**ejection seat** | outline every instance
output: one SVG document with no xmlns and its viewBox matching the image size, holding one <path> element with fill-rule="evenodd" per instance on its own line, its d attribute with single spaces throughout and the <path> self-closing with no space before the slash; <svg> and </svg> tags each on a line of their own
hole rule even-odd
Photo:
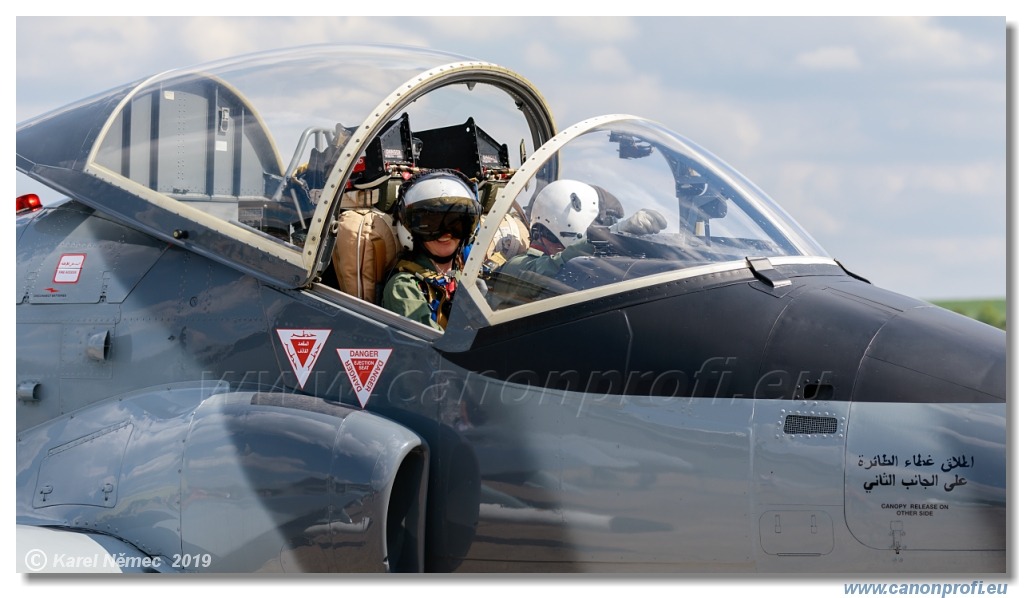
<svg viewBox="0 0 1024 598">
<path fill-rule="evenodd" d="M 401 247 L 394 217 L 386 211 L 380 209 L 380 205 L 393 205 L 397 194 L 397 185 L 385 184 L 382 188 L 345 191 L 337 221 L 337 237 L 332 257 L 334 270 L 340 291 L 378 305 L 381 292 L 389 274 L 397 262 Z"/>
<path fill-rule="evenodd" d="M 371 143 L 354 169 L 345 190 L 337 219 L 337 236 L 332 258 L 338 288 L 348 294 L 379 305 L 382 290 L 403 249 L 395 211 L 399 187 L 411 176 L 424 170 L 451 168 L 467 174 L 478 181 L 479 198 L 485 215 L 514 171 L 508 167 L 507 146 L 498 144 L 476 125 L 472 118 L 462 125 L 415 132 L 411 132 L 407 113 L 388 123 Z M 527 250 L 529 243 L 525 216 L 517 205 L 514 211 L 506 215 L 488 250 L 488 255 L 499 263 Z"/>
</svg>

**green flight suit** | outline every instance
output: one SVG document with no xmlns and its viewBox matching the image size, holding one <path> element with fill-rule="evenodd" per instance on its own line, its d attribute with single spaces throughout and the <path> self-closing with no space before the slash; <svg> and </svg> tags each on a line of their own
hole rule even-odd
<svg viewBox="0 0 1024 598">
<path fill-rule="evenodd" d="M 577 257 L 593 255 L 595 248 L 591 243 L 585 241 L 572 244 L 556 254 L 548 255 L 532 247 L 525 253 L 515 256 L 499 268 L 496 273 L 491 302 L 496 309 L 524 303 L 539 298 L 561 294 L 575 290 L 555 281 L 556 277 L 567 262 Z"/>
<path fill-rule="evenodd" d="M 421 269 L 419 273 L 403 268 L 401 260 L 397 269 L 389 279 L 383 291 L 381 304 L 384 308 L 438 330 L 444 330 L 442 323 L 446 321 L 445 317 L 440 317 L 431 309 L 431 300 L 437 298 L 449 302 L 454 289 L 454 285 L 446 297 L 430 297 L 433 293 L 428 289 L 429 283 L 424 280 L 424 275 L 436 274 L 436 266 L 425 254 L 407 254 L 403 255 L 403 261 L 410 261 Z"/>
</svg>

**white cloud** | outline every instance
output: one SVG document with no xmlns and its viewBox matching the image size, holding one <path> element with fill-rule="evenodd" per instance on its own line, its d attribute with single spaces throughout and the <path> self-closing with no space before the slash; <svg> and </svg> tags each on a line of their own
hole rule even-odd
<svg viewBox="0 0 1024 598">
<path fill-rule="evenodd" d="M 929 300 L 964 298 L 970 299 L 1006 296 L 1006 266 L 1007 250 L 1005 240 L 997 237 L 972 235 L 935 235 L 919 229 L 904 235 L 874 235 L 855 241 L 846 240 L 837 250 L 836 257 L 853 271 L 869 279 L 878 287 Z"/>
<path fill-rule="evenodd" d="M 629 61 L 618 48 L 610 46 L 602 46 L 591 50 L 589 53 L 588 63 L 591 70 L 603 74 L 626 75 L 632 70 Z"/>
<path fill-rule="evenodd" d="M 990 195 L 1001 196 L 1005 194 L 1005 169 L 1001 165 L 988 162 L 962 163 L 942 166 L 922 165 L 911 170 L 908 176 L 908 188 L 931 193 L 962 196 Z"/>
<path fill-rule="evenodd" d="M 202 52 L 202 61 L 270 49 L 322 43 L 335 43 L 384 42 L 412 46 L 430 46 L 430 37 L 422 31 L 436 26 L 457 31 L 465 26 L 450 21 L 462 21 L 456 18 L 424 20 L 424 26 L 412 27 L 392 19 L 377 19 L 366 17 L 325 17 L 319 18 L 299 17 L 277 18 L 249 17 L 197 17 L 188 20 L 179 36 L 189 40 L 202 40 L 202 44 L 192 44 Z"/>
<path fill-rule="evenodd" d="M 431 30 L 432 38 L 437 39 L 438 34 L 441 39 L 485 41 L 521 35 L 526 33 L 524 20 L 513 18 L 505 18 L 497 19 L 482 17 L 440 17 L 426 20 Z"/>
<path fill-rule="evenodd" d="M 246 19 L 242 22 L 235 18 L 196 17 L 187 19 L 177 32 L 180 40 L 182 38 L 199 42 L 189 46 L 198 53 L 198 60 L 203 62 L 220 58 L 254 52 L 265 47 L 263 40 L 269 35 L 275 35 L 274 26 L 259 19 Z M 170 35 L 163 39 L 173 39 Z"/>
<path fill-rule="evenodd" d="M 806 227 L 812 236 L 835 234 L 843 229 L 842 221 L 834 210 L 830 209 L 831 199 L 842 194 L 841 173 L 833 168 L 823 168 L 818 164 L 806 161 L 788 161 L 777 165 L 771 175 L 766 175 L 761 183 L 765 189 L 789 213 Z"/>
<path fill-rule="evenodd" d="M 804 69 L 829 71 L 840 70 L 859 70 L 862 65 L 856 49 L 850 46 L 828 46 L 801 53 L 796 58 L 796 64 Z"/>
<path fill-rule="evenodd" d="M 75 82 L 95 77 L 97 70 L 104 79 L 113 78 L 115 84 L 139 77 L 140 63 L 161 49 L 154 20 L 134 17 L 99 18 L 82 17 L 74 19 L 52 18 L 19 18 L 17 22 L 18 42 L 18 77 L 63 81 L 68 78 Z M 60 40 L 59 55 L 54 55 L 53 40 Z M 125 48 L 131 48 L 132 56 L 125 57 Z"/>
<path fill-rule="evenodd" d="M 559 17 L 552 20 L 558 32 L 569 34 L 571 39 L 592 42 L 620 42 L 635 38 L 639 31 L 637 26 L 630 17 Z M 562 42 L 567 40 L 556 40 Z"/>
<path fill-rule="evenodd" d="M 859 215 L 872 214 L 876 215 L 862 220 L 852 218 L 844 222 L 844 227 L 855 227 L 861 222 L 873 227 L 878 225 L 872 218 L 883 218 L 888 222 L 904 220 L 900 227 L 911 225 L 907 218 L 923 224 L 931 220 L 952 222 L 967 211 L 978 220 L 997 221 L 1002 219 L 1005 194 L 1005 175 L 1001 164 L 983 161 L 947 164 L 928 162 L 841 163 L 835 164 L 811 161 L 783 162 L 778 168 L 780 175 L 772 177 L 788 195 L 803 201 L 829 202 L 837 214 Z M 975 202 L 971 198 L 991 198 L 985 201 Z M 837 198 L 846 198 L 845 202 L 836 202 Z"/>
<path fill-rule="evenodd" d="M 865 33 L 876 40 L 873 45 L 885 59 L 903 65 L 909 64 L 925 68 L 970 68 L 989 64 L 1000 58 L 1005 49 L 1005 40 L 988 39 L 983 43 L 968 38 L 960 32 L 943 27 L 939 22 L 930 18 L 907 17 L 903 18 L 886 18 L 873 23 L 878 26 Z"/>
<path fill-rule="evenodd" d="M 533 69 L 544 70 L 560 70 L 564 64 L 560 54 L 552 49 L 548 44 L 537 40 L 533 40 L 527 44 L 522 53 L 522 57 L 525 61 L 525 64 Z"/>
<path fill-rule="evenodd" d="M 605 77 L 574 79 L 570 87 L 556 90 L 561 94 L 545 92 L 563 126 L 600 114 L 619 113 L 632 114 L 659 122 L 683 135 L 729 161 L 748 155 L 761 146 L 764 136 L 761 119 L 757 118 L 734 98 L 686 89 L 669 88 L 657 77 L 635 73 L 631 76 L 609 79 Z"/>
</svg>

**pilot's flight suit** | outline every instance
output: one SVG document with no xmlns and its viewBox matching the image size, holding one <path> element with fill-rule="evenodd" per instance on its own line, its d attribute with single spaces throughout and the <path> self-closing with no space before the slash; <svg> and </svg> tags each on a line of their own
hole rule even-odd
<svg viewBox="0 0 1024 598">
<path fill-rule="evenodd" d="M 553 255 L 544 254 L 541 250 L 531 247 L 526 253 L 515 256 L 499 268 L 496 273 L 493 291 L 492 305 L 496 308 L 516 305 L 534 300 L 544 294 L 548 296 L 572 290 L 557 291 L 555 283 L 552 279 L 559 273 L 567 262 L 577 257 L 593 255 L 595 247 L 586 240 L 571 245 Z"/>
<path fill-rule="evenodd" d="M 446 323 L 452 297 L 457 287 L 457 283 L 454 276 L 460 261 L 457 257 L 453 264 L 453 269 L 446 275 L 441 275 L 436 271 L 434 263 L 425 255 L 418 253 L 404 255 L 383 290 L 381 303 L 382 307 L 438 330 L 444 330 Z"/>
</svg>

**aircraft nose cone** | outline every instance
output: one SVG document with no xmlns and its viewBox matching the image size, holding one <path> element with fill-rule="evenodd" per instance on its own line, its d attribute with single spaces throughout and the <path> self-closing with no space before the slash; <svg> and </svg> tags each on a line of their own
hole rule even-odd
<svg viewBox="0 0 1024 598">
<path fill-rule="evenodd" d="M 990 403 L 1006 402 L 1006 336 L 1004 331 L 938 307 L 922 306 L 904 311 L 887 322 L 879 331 L 866 350 L 859 371 L 854 393 L 854 401 L 877 402 Z"/>
</svg>

